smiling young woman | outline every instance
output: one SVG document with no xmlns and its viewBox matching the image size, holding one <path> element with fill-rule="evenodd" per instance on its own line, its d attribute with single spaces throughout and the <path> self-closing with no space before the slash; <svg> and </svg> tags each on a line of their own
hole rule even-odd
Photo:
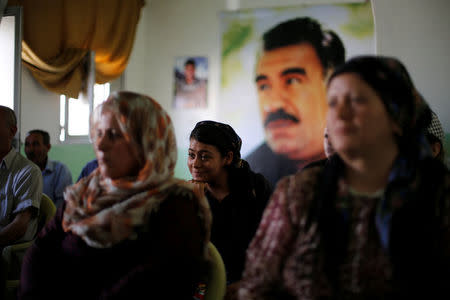
<svg viewBox="0 0 450 300">
<path fill-rule="evenodd" d="M 254 235 L 261 218 L 263 211 L 272 191 L 269 182 L 260 174 L 252 172 L 247 162 L 241 159 L 240 150 L 242 141 L 230 125 L 212 121 L 203 121 L 196 124 L 190 135 L 189 155 L 187 163 L 192 176 L 192 181 L 201 186 L 205 193 L 211 209 L 213 220 L 211 234 L 211 241 L 217 248 L 223 259 L 227 273 L 227 280 L 229 284 L 228 293 L 234 288 L 232 284 L 240 280 L 244 265 L 246 249 Z"/>
</svg>

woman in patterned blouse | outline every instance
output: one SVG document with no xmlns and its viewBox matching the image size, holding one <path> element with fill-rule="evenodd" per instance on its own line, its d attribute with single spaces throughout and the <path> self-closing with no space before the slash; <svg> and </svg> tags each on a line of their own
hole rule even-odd
<svg viewBox="0 0 450 300">
<path fill-rule="evenodd" d="M 437 299 L 437 295 L 450 298 L 450 228 L 449 224 L 450 180 L 448 172 L 442 163 L 431 159 L 430 150 L 423 133 L 430 118 L 426 103 L 415 88 L 404 66 L 396 58 L 365 56 L 352 59 L 334 71 L 328 82 L 328 107 L 327 126 L 332 144 L 336 152 L 325 166 L 313 167 L 283 179 L 278 185 L 265 211 L 260 225 L 247 253 L 246 265 L 239 291 L 239 299 L 402 299 L 420 296 L 424 299 Z"/>
</svg>

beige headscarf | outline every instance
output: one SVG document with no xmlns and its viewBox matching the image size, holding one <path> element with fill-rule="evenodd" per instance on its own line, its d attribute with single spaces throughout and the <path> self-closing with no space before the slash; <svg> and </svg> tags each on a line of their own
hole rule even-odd
<svg viewBox="0 0 450 300">
<path fill-rule="evenodd" d="M 76 184 L 66 189 L 64 194 L 66 202 L 62 225 L 65 232 L 69 231 L 81 237 L 88 245 L 98 248 L 110 247 L 126 239 L 134 239 L 138 228 L 146 224 L 151 213 L 157 210 L 160 205 L 174 189 L 191 195 L 199 204 L 200 210 L 199 215 L 203 219 L 208 240 L 211 217 L 208 204 L 206 198 L 193 189 L 192 185 L 173 178 L 174 170 L 177 157 L 176 144 L 173 126 L 169 116 L 156 101 L 147 96 L 128 92 L 119 92 L 113 94 L 100 106 L 96 109 L 91 120 L 91 129 L 95 130 L 96 123 L 105 110 L 112 112 L 115 116 L 122 132 L 133 150 L 135 155 L 142 160 L 142 167 L 137 176 L 114 179 L 103 177 L 98 169 Z M 95 138 L 95 133 L 90 135 Z"/>
</svg>

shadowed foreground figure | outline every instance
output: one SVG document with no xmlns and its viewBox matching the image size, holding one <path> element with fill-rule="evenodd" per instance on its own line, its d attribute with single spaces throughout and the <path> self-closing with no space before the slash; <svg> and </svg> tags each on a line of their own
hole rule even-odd
<svg viewBox="0 0 450 300">
<path fill-rule="evenodd" d="M 191 185 L 181 182 L 173 177 L 176 158 L 176 145 L 173 126 L 169 117 L 159 104 L 147 96 L 128 92 L 118 92 L 113 94 L 95 110 L 91 123 L 93 142 L 99 167 L 65 192 L 65 202 L 53 220 L 42 231 L 26 257 L 23 265 L 18 299 L 191 299 L 196 285 L 204 269 L 206 245 L 209 240 L 210 212 L 205 198 L 193 192 Z"/>
<path fill-rule="evenodd" d="M 327 128 L 335 153 L 327 164 L 311 167 L 280 181 L 264 213 L 260 226 L 247 252 L 246 266 L 239 290 L 239 300 L 287 299 L 445 299 L 450 297 L 450 190 L 450 176 L 444 165 L 431 157 L 431 152 L 424 135 L 430 116 L 426 104 L 414 87 L 405 67 L 395 58 L 367 56 L 354 58 L 336 69 L 329 79 L 327 95 L 328 101 Z"/>
</svg>

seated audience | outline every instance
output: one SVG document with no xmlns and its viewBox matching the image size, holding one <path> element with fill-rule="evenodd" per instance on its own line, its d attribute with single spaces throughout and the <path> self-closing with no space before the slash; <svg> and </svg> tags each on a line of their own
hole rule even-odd
<svg viewBox="0 0 450 300">
<path fill-rule="evenodd" d="M 51 147 L 49 133 L 42 130 L 35 129 L 28 132 L 25 141 L 25 153 L 28 159 L 35 163 L 39 167 L 42 172 L 43 182 L 43 192 L 50 197 L 58 208 L 64 200 L 63 192 L 66 187 L 72 184 L 72 176 L 68 167 L 64 163 L 57 161 L 48 159 L 48 153 Z"/>
<path fill-rule="evenodd" d="M 0 214 L 0 250 L 5 246 L 19 242 L 30 241 L 35 237 L 38 223 L 37 216 L 39 210 L 42 193 L 42 176 L 38 167 L 33 163 L 21 155 L 12 145 L 13 139 L 17 131 L 17 120 L 14 111 L 9 108 L 4 106 L 0 106 Z"/>
<path fill-rule="evenodd" d="M 81 179 L 87 176 L 95 170 L 98 166 L 98 160 L 96 159 L 94 159 L 90 161 L 83 167 L 77 180 L 77 183 Z"/>
<path fill-rule="evenodd" d="M 244 266 L 246 250 L 250 241 L 254 235 L 259 223 L 264 209 L 272 191 L 269 182 L 260 174 L 255 174 L 250 168 L 247 162 L 241 159 L 240 150 L 242 141 L 230 125 L 212 121 L 203 121 L 196 124 L 190 135 L 190 142 L 187 165 L 192 176 L 192 181 L 199 184 L 204 190 L 209 203 L 213 218 L 211 233 L 211 240 L 223 258 L 227 274 L 227 282 L 230 284 L 240 280 Z"/>
<path fill-rule="evenodd" d="M 248 249 L 245 269 L 239 291 L 239 299 L 413 299 L 442 299 L 450 297 L 450 217 L 450 176 L 443 164 L 431 157 L 430 149 L 423 134 L 431 116 L 426 114 L 426 104 L 416 91 L 409 76 L 400 62 L 393 58 L 366 56 L 354 58 L 339 67 L 332 73 L 328 82 L 328 104 L 327 125 L 331 142 L 335 151 L 328 164 L 311 168 L 285 178 L 279 183 L 266 209 L 259 228 Z"/>
<path fill-rule="evenodd" d="M 206 198 L 194 192 L 191 184 L 173 178 L 177 155 L 174 131 L 170 118 L 157 102 L 147 96 L 129 92 L 118 92 L 110 95 L 106 101 L 95 109 L 91 122 L 91 134 L 99 166 L 92 174 L 66 189 L 64 204 L 59 208 L 55 217 L 41 232 L 36 241 L 26 254 L 22 267 L 19 299 L 191 299 L 196 285 L 205 268 L 211 218 Z"/>
<path fill-rule="evenodd" d="M 433 157 L 445 163 L 445 157 L 446 159 L 444 148 L 444 142 L 445 136 L 443 128 L 441 123 L 437 115 L 431 110 L 432 115 L 432 119 L 428 127 L 427 126 L 426 137 L 431 147 Z"/>
</svg>

